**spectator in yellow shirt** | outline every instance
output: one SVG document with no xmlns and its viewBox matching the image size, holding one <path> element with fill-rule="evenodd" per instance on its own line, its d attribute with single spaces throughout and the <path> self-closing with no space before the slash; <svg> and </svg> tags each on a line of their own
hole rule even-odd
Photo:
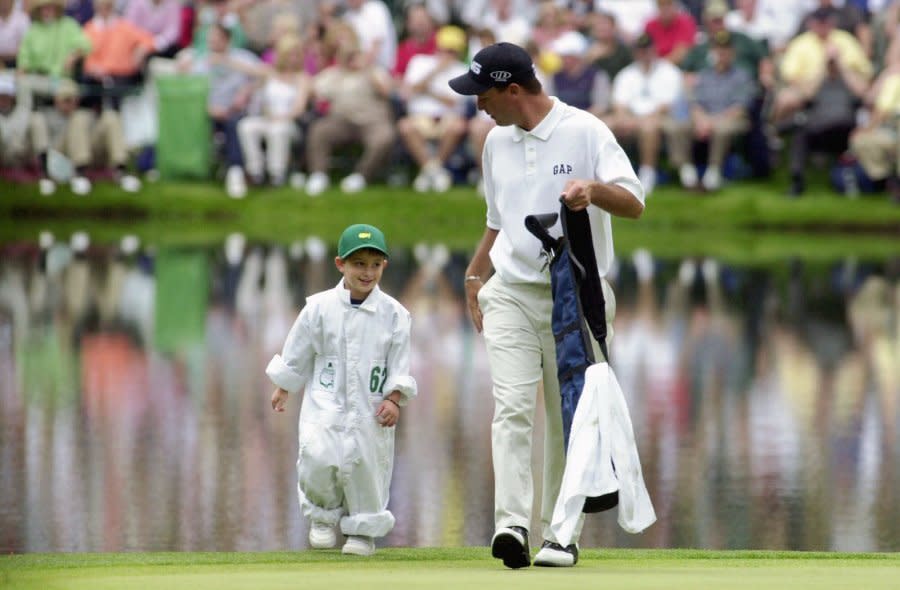
<svg viewBox="0 0 900 590">
<path fill-rule="evenodd" d="M 894 200 L 900 202 L 900 166 L 898 144 L 900 140 L 900 40 L 895 40 L 888 49 L 885 67 L 871 88 L 866 100 L 871 106 L 871 114 L 867 122 L 853 130 L 850 143 L 851 150 L 868 176 L 873 180 L 887 179 L 887 188 Z"/>
<path fill-rule="evenodd" d="M 867 80 L 871 78 L 873 71 L 872 65 L 859 41 L 851 33 L 836 29 L 836 13 L 833 7 L 820 7 L 810 15 L 808 25 L 809 30 L 795 37 L 788 45 L 780 65 L 779 74 L 782 86 L 776 93 L 771 115 L 773 123 L 777 126 L 786 123 L 814 97 L 826 76 L 828 61 L 832 57 L 838 60 L 843 69 Z"/>
</svg>

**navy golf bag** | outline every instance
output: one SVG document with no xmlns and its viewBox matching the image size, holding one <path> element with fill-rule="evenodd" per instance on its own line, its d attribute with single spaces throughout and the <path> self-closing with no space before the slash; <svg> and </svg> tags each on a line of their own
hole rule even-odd
<svg viewBox="0 0 900 590">
<path fill-rule="evenodd" d="M 550 271 L 553 302 L 552 325 L 556 349 L 557 369 L 560 391 L 565 448 L 568 449 L 572 420 L 584 387 L 586 369 L 596 362 L 592 340 L 596 342 L 604 358 L 599 360 L 608 362 L 605 302 L 593 247 L 589 216 L 586 210 L 571 211 L 563 203 L 560 213 L 530 215 L 525 218 L 525 226 L 541 243 Z M 583 512 L 590 513 L 611 509 L 618 504 L 618 491 L 600 496 L 586 499 Z M 561 220 L 563 237 L 553 238 L 547 230 Z"/>
</svg>

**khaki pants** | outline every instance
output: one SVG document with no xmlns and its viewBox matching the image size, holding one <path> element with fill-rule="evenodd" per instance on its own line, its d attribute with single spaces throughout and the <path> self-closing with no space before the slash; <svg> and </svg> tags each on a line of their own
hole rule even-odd
<svg viewBox="0 0 900 590">
<path fill-rule="evenodd" d="M 0 133 L 0 165 L 20 164 L 26 162 L 29 158 L 33 158 L 46 153 L 49 144 L 47 123 L 43 114 L 36 112 L 31 112 L 24 133 L 16 133 L 4 136 Z"/>
<path fill-rule="evenodd" d="M 532 452 L 532 435 L 539 383 L 543 383 L 544 410 L 546 418 L 540 517 L 543 539 L 555 541 L 550 525 L 565 466 L 565 454 L 554 336 L 551 329 L 552 300 L 550 285 L 506 284 L 496 273 L 479 292 L 478 298 L 483 314 L 483 326 L 493 384 L 494 412 L 492 427 L 492 451 L 495 479 L 495 528 L 520 526 L 530 530 L 534 492 L 531 460 Z M 608 342 L 612 336 L 612 321 L 615 311 L 615 298 L 604 280 L 606 303 Z M 580 534 L 580 522 L 575 537 Z"/>
<path fill-rule="evenodd" d="M 893 127 L 883 126 L 862 131 L 852 136 L 850 146 L 851 151 L 855 154 L 866 173 L 872 180 L 880 180 L 900 173 L 900 150 L 897 145 L 900 140 L 900 123 Z"/>
<path fill-rule="evenodd" d="M 750 128 L 749 122 L 745 114 L 730 118 L 717 118 L 709 137 L 708 166 L 721 168 L 735 138 L 745 134 Z M 687 163 L 691 163 L 691 150 L 694 139 L 692 122 L 668 119 L 664 125 L 670 162 L 673 167 L 677 168 Z"/>
<path fill-rule="evenodd" d="M 327 172 L 333 150 L 339 146 L 359 142 L 363 144 L 364 151 L 354 170 L 370 181 L 375 177 L 391 153 L 396 134 L 392 120 L 388 119 L 370 122 L 364 125 L 354 123 L 339 115 L 328 115 L 313 122 L 309 131 L 306 154 L 310 172 Z"/>
<path fill-rule="evenodd" d="M 128 156 L 120 119 L 115 111 L 105 110 L 98 119 L 91 112 L 80 108 L 70 116 L 62 132 L 55 140 L 54 147 L 69 158 L 76 168 L 93 164 L 104 164 L 115 167 L 125 165 Z"/>
</svg>

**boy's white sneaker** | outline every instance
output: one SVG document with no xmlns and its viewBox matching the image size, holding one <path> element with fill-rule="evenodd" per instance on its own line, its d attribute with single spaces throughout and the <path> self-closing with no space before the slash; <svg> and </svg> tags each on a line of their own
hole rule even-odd
<svg viewBox="0 0 900 590">
<path fill-rule="evenodd" d="M 329 177 L 323 172 L 313 172 L 309 177 L 305 185 L 305 190 L 308 196 L 315 197 L 323 193 L 329 187 Z"/>
<path fill-rule="evenodd" d="M 375 545 L 373 537 L 350 535 L 341 549 L 343 554 L 363 556 L 372 556 L 375 552 Z"/>
<path fill-rule="evenodd" d="M 313 522 L 310 529 L 308 538 L 310 546 L 315 549 L 324 549 L 333 548 L 336 544 L 336 535 L 333 526 L 323 523 Z"/>
</svg>

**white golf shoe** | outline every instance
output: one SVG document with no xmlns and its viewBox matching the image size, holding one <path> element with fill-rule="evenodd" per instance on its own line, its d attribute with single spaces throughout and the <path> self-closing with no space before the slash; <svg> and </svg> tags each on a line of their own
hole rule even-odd
<svg viewBox="0 0 900 590">
<path fill-rule="evenodd" d="M 375 553 L 375 545 L 373 537 L 350 535 L 341 549 L 343 554 L 363 556 L 370 556 Z"/>
<path fill-rule="evenodd" d="M 76 176 L 70 180 L 70 187 L 73 193 L 77 195 L 82 196 L 89 194 L 92 188 L 92 184 L 90 180 L 83 176 Z"/>
<path fill-rule="evenodd" d="M 333 548 L 336 544 L 336 535 L 333 526 L 323 523 L 313 522 L 310 529 L 308 538 L 310 547 L 317 549 L 324 549 Z"/>
<path fill-rule="evenodd" d="M 56 185 L 54 181 L 48 178 L 41 178 L 38 185 L 41 196 L 48 196 L 53 194 L 56 190 Z"/>
<path fill-rule="evenodd" d="M 698 181 L 698 173 L 694 164 L 687 163 L 680 166 L 679 172 L 680 182 L 684 188 L 696 188 Z"/>
<path fill-rule="evenodd" d="M 534 562 L 534 566 L 551 567 L 572 567 L 578 562 L 578 550 L 576 545 L 572 544 L 564 548 L 560 544 L 549 541 L 544 541 L 542 547 L 535 557 Z"/>
<path fill-rule="evenodd" d="M 702 181 L 703 188 L 710 192 L 720 190 L 722 183 L 722 177 L 721 172 L 718 167 L 709 166 L 702 177 Z"/>
<path fill-rule="evenodd" d="M 329 177 L 323 172 L 313 172 L 308 178 L 305 186 L 305 190 L 308 196 L 312 197 L 316 197 L 322 194 L 329 186 Z"/>
<path fill-rule="evenodd" d="M 364 176 L 359 173 L 353 173 L 341 180 L 340 187 L 342 192 L 349 194 L 355 194 L 360 192 L 366 188 L 367 184 Z"/>
</svg>

